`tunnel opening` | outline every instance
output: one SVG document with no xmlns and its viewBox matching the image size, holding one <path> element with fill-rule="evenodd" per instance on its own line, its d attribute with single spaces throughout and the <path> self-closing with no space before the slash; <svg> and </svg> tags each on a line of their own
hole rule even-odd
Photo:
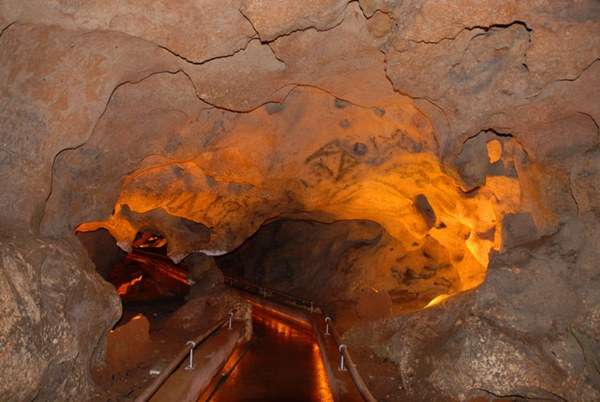
<svg viewBox="0 0 600 402">
<path fill-rule="evenodd" d="M 174 263 L 168 256 L 168 241 L 161 232 L 150 226 L 139 230 L 132 242 L 130 252 L 125 252 L 116 246 L 116 241 L 107 230 L 101 229 L 89 232 L 75 232 L 86 248 L 93 263 L 105 268 L 107 258 L 100 252 L 113 250 L 115 254 L 110 259 L 112 266 L 104 273 L 104 279 L 111 284 L 119 297 L 122 308 L 121 316 L 107 333 L 105 346 L 99 349 L 105 351 L 90 367 L 90 373 L 96 383 L 108 388 L 107 394 L 97 395 L 93 401 L 104 401 L 108 393 L 117 399 L 131 395 L 133 389 L 137 392 L 152 380 L 154 373 L 149 376 L 148 372 L 160 372 L 186 341 L 231 311 L 239 302 L 224 286 L 222 273 L 214 264 L 213 258 L 200 254 L 191 254 L 179 263 Z"/>
<path fill-rule="evenodd" d="M 105 276 L 106 280 L 114 286 L 125 307 L 146 303 L 181 302 L 188 294 L 191 283 L 189 279 L 187 270 L 183 267 L 174 263 L 167 256 L 167 240 L 158 230 L 142 229 L 136 235 L 132 243 L 131 250 L 112 266 Z"/>
<path fill-rule="evenodd" d="M 160 232 L 147 229 L 143 229 L 137 232 L 135 239 L 132 244 L 132 249 L 135 251 L 146 251 L 150 253 L 165 256 L 167 255 L 167 239 Z"/>
<path fill-rule="evenodd" d="M 143 316 L 148 317 L 151 325 L 169 316 L 184 304 L 193 283 L 185 266 L 173 263 L 167 256 L 167 239 L 157 230 L 146 228 L 141 229 L 135 236 L 130 252 L 126 252 L 117 246 L 115 240 L 107 229 L 102 228 L 89 232 L 76 231 L 76 235 L 85 248 L 97 271 L 104 279 L 114 287 L 120 299 L 122 306 L 122 315 L 113 328 L 117 328 Z"/>
<path fill-rule="evenodd" d="M 468 140 L 469 149 L 461 156 L 460 173 L 444 163 L 434 154 L 415 146 L 414 151 L 373 155 L 380 150 L 365 143 L 357 148 L 356 141 L 330 141 L 314 151 L 312 144 L 306 157 L 293 162 L 304 170 L 301 179 L 265 177 L 258 182 L 229 166 L 241 150 L 226 148 L 217 166 L 213 155 L 207 166 L 200 167 L 202 161 L 168 163 L 135 172 L 123 183 L 111 216 L 102 221 L 87 222 L 80 225 L 81 231 L 107 227 L 122 249 L 131 250 L 125 259 L 134 267 L 121 283 L 128 298 L 139 294 L 146 275 L 138 265 L 173 264 L 184 270 L 188 278 L 194 281 L 183 304 L 169 313 L 176 317 L 199 297 L 209 305 L 219 298 L 216 292 L 223 289 L 223 275 L 242 278 L 250 282 L 307 300 L 325 309 L 336 321 L 336 327 L 344 334 L 367 324 L 380 324 L 424 311 L 453 297 L 479 287 L 485 280 L 491 252 L 502 248 L 505 237 L 505 217 L 515 210 L 520 196 L 520 183 L 515 174 L 515 152 L 520 155 L 511 138 L 486 133 Z M 149 306 L 147 299 L 143 309 L 126 307 L 133 319 Z M 359 348 L 358 360 L 369 362 L 369 351 Z M 385 367 L 386 372 L 397 370 L 380 359 L 372 367 Z M 409 141 L 404 134 L 396 132 L 396 137 L 402 144 Z M 360 334 L 358 343 L 371 342 L 370 338 Z M 150 318 L 150 323 L 158 328 L 162 324 Z M 468 182 L 461 180 L 462 174 L 472 179 Z"/>
<path fill-rule="evenodd" d="M 265 224 L 241 245 L 230 253 L 216 257 L 216 263 L 225 275 L 236 277 L 299 297 L 310 300 L 350 319 L 379 319 L 428 307 L 462 290 L 464 285 L 461 281 L 462 258 L 451 259 L 451 251 L 431 236 L 425 236 L 420 243 L 413 242 L 408 250 L 387 232 L 385 228 L 376 222 L 365 220 L 345 220 L 326 223 L 312 220 L 280 219 Z"/>
</svg>

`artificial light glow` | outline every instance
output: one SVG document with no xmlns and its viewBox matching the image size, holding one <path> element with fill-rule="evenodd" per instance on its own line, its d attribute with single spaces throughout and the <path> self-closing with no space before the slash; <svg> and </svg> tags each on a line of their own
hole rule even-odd
<svg viewBox="0 0 600 402">
<path fill-rule="evenodd" d="M 450 297 L 450 295 L 448 294 L 441 294 L 443 295 L 439 295 L 432 299 L 425 307 L 426 308 L 428 308 L 436 305 L 439 304 Z"/>
<path fill-rule="evenodd" d="M 312 346 L 312 355 L 315 369 L 315 379 L 318 389 L 320 399 L 318 400 L 325 402 L 334 402 L 333 396 L 328 382 L 328 379 L 321 356 L 320 349 L 316 341 Z"/>
<path fill-rule="evenodd" d="M 138 283 L 141 282 L 143 276 L 139 274 L 139 276 L 135 278 L 128 282 L 121 284 L 117 290 L 117 291 L 120 296 L 126 295 L 133 286 Z"/>
<path fill-rule="evenodd" d="M 502 145 L 499 140 L 494 139 L 486 143 L 487 148 L 488 156 L 490 163 L 494 163 L 501 159 L 502 157 Z"/>
</svg>

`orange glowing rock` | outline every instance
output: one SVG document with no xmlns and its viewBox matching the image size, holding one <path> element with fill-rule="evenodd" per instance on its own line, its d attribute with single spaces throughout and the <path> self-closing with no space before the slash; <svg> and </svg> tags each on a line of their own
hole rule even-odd
<svg viewBox="0 0 600 402">
<path fill-rule="evenodd" d="M 501 142 L 496 139 L 491 140 L 486 143 L 487 148 L 488 156 L 490 163 L 494 163 L 500 160 L 502 156 L 502 146 Z"/>
<path fill-rule="evenodd" d="M 139 276 L 135 278 L 130 281 L 123 284 L 118 287 L 117 291 L 120 296 L 123 296 L 127 294 L 133 286 L 142 281 L 143 277 L 143 275 L 139 275 Z"/>
</svg>

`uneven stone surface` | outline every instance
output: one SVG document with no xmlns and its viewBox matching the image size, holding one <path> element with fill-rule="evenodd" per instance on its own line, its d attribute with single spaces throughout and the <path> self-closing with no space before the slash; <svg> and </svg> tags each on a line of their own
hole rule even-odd
<svg viewBox="0 0 600 402">
<path fill-rule="evenodd" d="M 111 331 L 108 336 L 107 343 L 106 360 L 113 371 L 118 373 L 130 370 L 138 365 L 151 351 L 151 340 L 149 335 L 150 325 L 149 321 L 143 314 L 139 314 L 126 323 Z"/>
<path fill-rule="evenodd" d="M 193 298 L 199 295 L 205 294 L 223 285 L 224 281 L 223 273 L 217 266 L 214 258 L 201 253 L 188 255 L 181 263 L 181 266 L 185 268 L 188 272 L 189 278 L 191 278 L 194 283 L 190 289 L 189 298 Z"/>
<path fill-rule="evenodd" d="M 0 292 L 2 315 L 2 322 L 0 326 L 0 368 L 3 374 L 0 378 L 0 394 L 5 401 L 42 400 L 78 401 L 94 388 L 88 371 L 92 362 L 102 362 L 107 331 L 117 320 L 120 314 L 120 306 L 114 289 L 97 275 L 85 252 L 75 239 L 58 241 L 39 238 L 8 236 L 0 242 L 1 268 Z"/>
<path fill-rule="evenodd" d="M 417 313 L 397 318 L 391 322 L 371 324 L 350 331 L 345 335 L 350 343 L 370 341 L 373 352 L 397 363 L 402 380 L 403 396 L 415 400 L 441 400 L 454 397 L 464 400 L 481 389 L 491 396 L 516 396 L 533 399 L 595 401 L 600 395 L 597 357 L 598 316 L 584 307 L 598 285 L 598 276 L 588 258 L 576 257 L 580 251 L 598 243 L 598 218 L 587 215 L 584 220 L 572 220 L 546 242 L 525 245 L 493 258 L 486 282 L 479 288 Z M 565 237 L 572 237 L 570 244 L 565 242 Z M 583 240 L 583 231 L 589 235 Z"/>
<path fill-rule="evenodd" d="M 596 401 L 600 302 L 593 287 L 596 277 L 597 223 L 600 207 L 600 63 L 600 4 L 595 0 L 443 0 L 277 1 L 273 0 L 129 1 L 4 1 L 0 3 L 0 221 L 2 232 L 6 309 L 0 327 L 12 346 L 5 373 L 13 373 L 20 361 L 37 360 L 21 373 L 23 381 L 7 384 L 8 400 L 41 399 L 67 400 L 90 389 L 86 376 L 92 352 L 116 315 L 115 299 L 94 271 L 80 245 L 71 245 L 73 231 L 108 230 L 122 250 L 129 250 L 139 231 L 154 230 L 166 237 L 169 257 L 178 262 L 193 252 L 219 256 L 237 249 L 247 263 L 242 269 L 327 302 L 354 306 L 364 290 L 372 287 L 390 295 L 393 312 L 412 310 L 482 284 L 492 255 L 490 278 L 479 289 L 403 318 L 372 324 L 383 334 L 377 354 L 395 361 L 411 400 L 464 399 L 477 388 L 499 395 L 513 394 Z M 45 277 L 42 261 L 65 260 L 57 270 L 69 270 L 67 288 L 26 280 Z M 89 304 L 64 304 L 45 320 L 35 303 L 89 292 Z M 59 346 L 77 339 L 64 349 L 52 346 L 52 330 L 65 327 Z M 65 308 L 94 313 L 85 319 L 63 313 Z M 285 254 L 305 261 L 292 267 L 284 265 Z M 327 282 L 339 292 L 327 297 L 320 286 Z M 269 262 L 259 272 L 252 254 Z M 263 226 L 253 243 L 241 244 Z M 19 325 L 32 330 L 14 336 Z M 19 347 L 33 344 L 40 354 Z M 58 376 L 66 363 L 71 374 Z"/>
<path fill-rule="evenodd" d="M 107 230 L 103 229 L 97 230 L 99 231 L 77 233 L 77 237 L 84 247 L 85 248 L 90 259 L 94 264 L 96 270 L 102 277 L 106 279 L 109 273 L 115 265 L 125 257 L 127 254 L 116 245 L 114 239 Z"/>
</svg>

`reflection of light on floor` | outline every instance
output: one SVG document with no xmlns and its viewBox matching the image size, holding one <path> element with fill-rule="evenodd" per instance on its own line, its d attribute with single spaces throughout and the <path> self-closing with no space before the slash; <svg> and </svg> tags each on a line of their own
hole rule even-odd
<svg viewBox="0 0 600 402">
<path fill-rule="evenodd" d="M 306 338 L 308 335 L 304 332 L 297 329 L 289 325 L 284 322 L 277 319 L 268 317 L 269 316 L 259 314 L 255 314 L 254 319 L 285 338 Z"/>
<path fill-rule="evenodd" d="M 240 372 L 239 367 L 237 364 L 239 360 L 242 356 L 242 350 L 238 347 L 227 362 L 223 369 L 223 372 L 229 372 L 229 381 L 236 382 Z"/>
<path fill-rule="evenodd" d="M 259 303 L 251 299 L 247 298 L 245 299 L 253 306 L 253 310 L 256 315 L 264 316 L 259 311 L 264 311 L 276 317 L 279 317 L 284 319 L 298 324 L 310 330 L 311 330 L 311 325 L 305 320 L 300 319 L 289 314 L 287 314 L 282 311 L 273 309 Z"/>
<path fill-rule="evenodd" d="M 334 402 L 320 349 L 310 328 L 305 324 L 293 319 L 287 320 L 288 314 L 272 314 L 270 309 L 253 308 L 254 338 L 240 359 L 228 359 L 237 363 L 232 365 L 227 363 L 223 373 L 231 367 L 228 377 L 210 397 L 210 402 L 236 402 L 241 400 L 272 401 L 303 400 L 317 402 Z"/>
<path fill-rule="evenodd" d="M 321 402 L 334 402 L 333 396 L 330 389 L 326 372 L 321 358 L 320 349 L 317 343 L 315 342 L 312 347 L 312 355 L 315 368 L 315 379 L 318 389 L 319 396 Z"/>
</svg>

